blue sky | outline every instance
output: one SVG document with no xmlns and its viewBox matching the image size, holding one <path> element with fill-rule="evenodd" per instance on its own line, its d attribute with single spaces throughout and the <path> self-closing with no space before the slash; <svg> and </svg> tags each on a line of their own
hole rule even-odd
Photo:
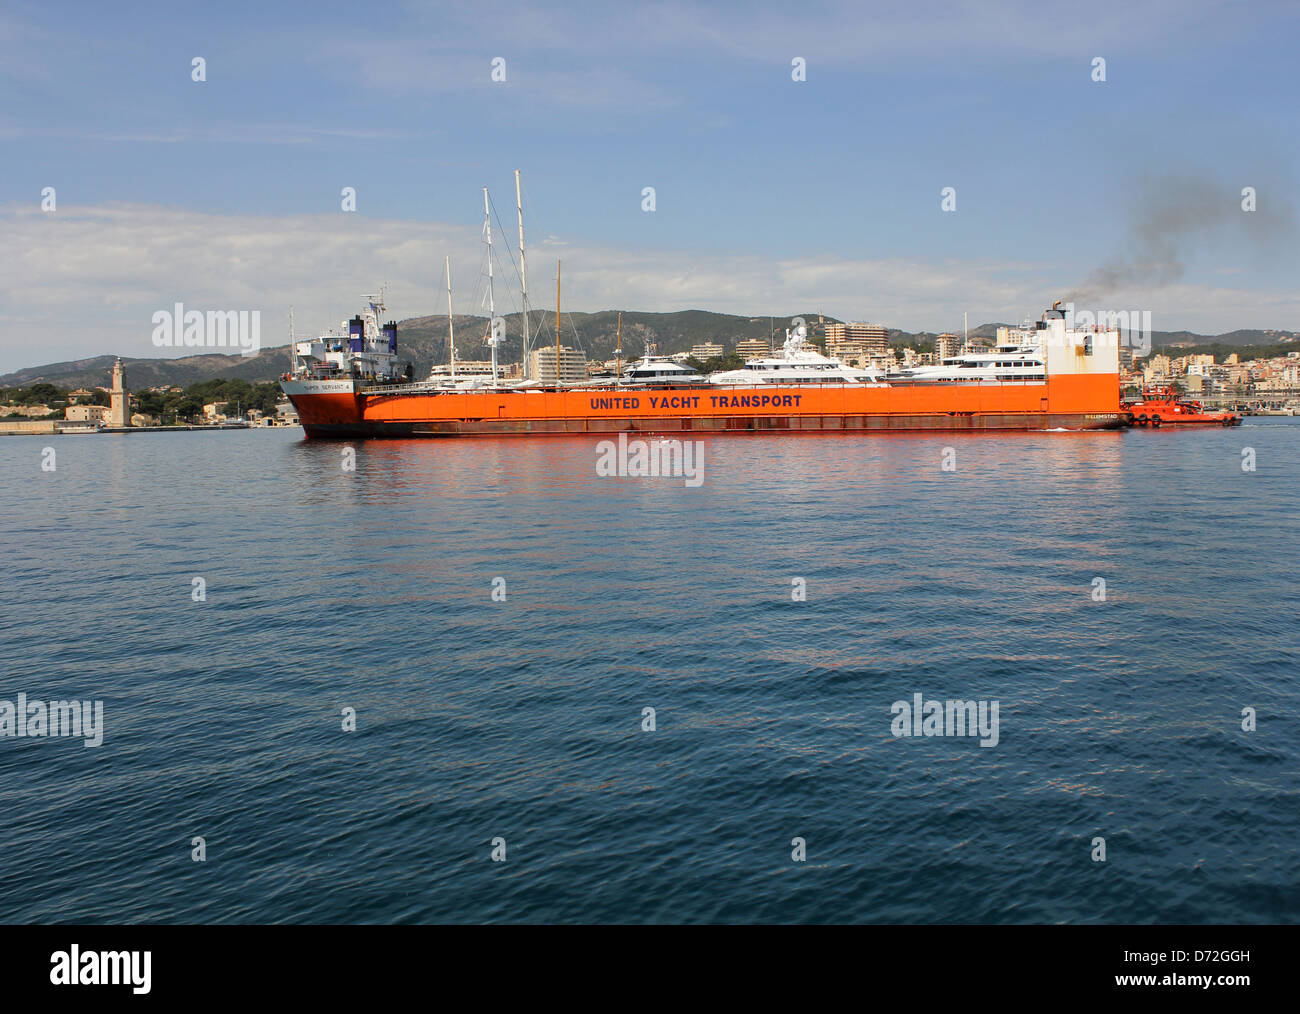
<svg viewBox="0 0 1300 1014">
<path fill-rule="evenodd" d="M 1 13 L 0 226 L 8 237 L 0 254 L 0 370 L 95 354 L 151 355 L 150 314 L 180 299 L 196 309 L 261 309 L 274 343 L 289 303 L 303 331 L 332 325 L 379 281 L 390 281 L 390 307 L 399 318 L 442 310 L 441 257 L 454 257 L 459 311 L 475 311 L 481 288 L 481 186 L 488 185 L 513 242 L 513 169 L 523 170 L 532 288 L 543 306 L 562 255 L 569 308 L 701 309 L 782 314 L 811 309 L 918 330 L 1021 317 L 1072 291 L 1103 307 L 1152 309 L 1157 329 L 1300 328 L 1296 290 L 1297 4 L 1196 2 L 784 4 L 316 4 L 37 4 L 11 0 Z M 1118 261 L 1123 284 L 1100 292 L 1086 280 Z M 1154 253 L 1182 264 L 1177 272 L 1139 269 Z M 1241 187 L 1257 188 L 1254 217 L 1239 211 Z M 342 187 L 357 188 L 357 212 L 339 210 Z M 940 211 L 940 189 L 956 188 L 957 211 Z M 56 187 L 57 210 L 40 211 L 42 187 Z M 190 80 L 194 56 L 206 59 L 206 82 Z M 791 80 L 792 58 L 807 60 L 807 81 Z M 641 210 L 644 186 L 656 187 L 656 211 Z M 506 82 L 490 80 L 493 57 L 505 59 Z M 1096 56 L 1106 58 L 1106 82 L 1090 80 Z"/>
</svg>

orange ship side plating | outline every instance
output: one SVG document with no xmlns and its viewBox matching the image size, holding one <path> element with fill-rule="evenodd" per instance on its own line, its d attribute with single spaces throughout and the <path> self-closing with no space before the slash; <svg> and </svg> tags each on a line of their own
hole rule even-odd
<svg viewBox="0 0 1300 1014">
<path fill-rule="evenodd" d="M 337 393 L 289 393 L 308 435 L 463 435 L 497 433 L 574 433 L 631 430 L 658 432 L 796 429 L 817 430 L 858 429 L 1101 429 L 1122 427 L 1127 419 L 1120 411 L 1118 377 L 1112 374 L 1080 374 L 1055 377 L 1042 384 L 931 385 L 908 387 L 773 385 L 749 388 L 635 389 L 586 389 L 555 391 L 485 391 Z"/>
</svg>

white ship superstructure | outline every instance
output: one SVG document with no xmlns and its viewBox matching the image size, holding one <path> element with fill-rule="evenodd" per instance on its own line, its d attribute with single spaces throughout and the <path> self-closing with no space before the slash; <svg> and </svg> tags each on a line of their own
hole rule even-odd
<svg viewBox="0 0 1300 1014">
<path fill-rule="evenodd" d="M 741 369 L 711 374 L 708 382 L 717 385 L 799 384 L 857 384 L 880 385 L 884 383 L 885 376 L 878 368 L 860 369 L 847 366 L 839 359 L 824 355 L 806 343 L 806 329 L 802 324 L 793 329 L 787 329 L 781 356 L 751 358 Z"/>
<path fill-rule="evenodd" d="M 945 358 L 937 365 L 915 367 L 900 370 L 890 375 L 891 380 L 919 383 L 965 383 L 981 381 L 1023 381 L 1042 382 L 1045 378 L 1045 359 L 1041 339 L 1035 340 L 1035 332 L 1017 330 L 1008 335 L 1004 343 L 989 351 L 969 351 Z"/>
<path fill-rule="evenodd" d="M 656 343 L 648 341 L 642 358 L 627 369 L 618 383 L 630 385 L 655 386 L 700 386 L 707 383 L 707 379 L 696 370 L 667 356 L 656 354 Z"/>
<path fill-rule="evenodd" d="M 1098 346 L 1112 351 L 1118 349 L 1119 335 L 1117 331 L 1099 326 L 1073 329 L 1069 328 L 1058 301 L 1037 323 L 1007 330 L 1000 343 L 991 350 L 965 350 L 960 354 L 944 358 L 940 364 L 905 369 L 889 374 L 890 382 L 902 384 L 1044 383 L 1048 371 L 1049 349 L 1077 349 L 1079 355 L 1092 357 Z"/>
<path fill-rule="evenodd" d="M 341 323 L 341 333 L 332 330 L 313 339 L 294 342 L 290 373 L 294 378 L 332 380 L 360 380 L 372 383 L 387 383 L 403 379 L 397 355 L 397 325 L 395 321 L 379 322 L 386 312 L 382 289 L 380 294 L 365 297 L 367 304 L 361 314 Z"/>
</svg>

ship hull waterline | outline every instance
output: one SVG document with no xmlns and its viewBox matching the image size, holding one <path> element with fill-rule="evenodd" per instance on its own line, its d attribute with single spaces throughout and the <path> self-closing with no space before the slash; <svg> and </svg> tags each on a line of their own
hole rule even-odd
<svg viewBox="0 0 1300 1014">
<path fill-rule="evenodd" d="M 855 432 L 1109 430 L 1128 427 L 1131 416 L 1120 408 L 1117 377 L 1091 374 L 1050 378 L 1046 383 L 1023 384 L 921 385 L 910 387 L 799 386 L 773 385 L 761 388 L 627 389 L 616 391 L 593 389 L 532 391 L 370 392 L 354 389 L 350 381 L 285 381 L 282 385 L 309 438 L 581 435 L 626 432 L 689 434 L 851 431 Z"/>
</svg>

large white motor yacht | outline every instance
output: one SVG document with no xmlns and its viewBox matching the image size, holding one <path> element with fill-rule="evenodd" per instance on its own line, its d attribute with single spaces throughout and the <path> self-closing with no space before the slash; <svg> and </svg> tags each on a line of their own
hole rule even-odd
<svg viewBox="0 0 1300 1014">
<path fill-rule="evenodd" d="M 992 382 L 1014 382 L 1043 383 L 1045 379 L 1045 352 L 1033 329 L 1017 329 L 1011 331 L 1003 343 L 991 350 L 967 350 L 957 355 L 943 359 L 939 365 L 923 366 L 901 370 L 889 375 L 892 381 L 914 384 Z"/>
<path fill-rule="evenodd" d="M 710 375 L 709 382 L 716 385 L 799 384 L 862 384 L 886 386 L 884 373 L 873 367 L 865 370 L 847 366 L 841 360 L 824 355 L 806 343 L 806 327 L 801 324 L 792 330 L 788 328 L 780 356 L 750 358 L 741 369 L 721 372 Z"/>
</svg>

